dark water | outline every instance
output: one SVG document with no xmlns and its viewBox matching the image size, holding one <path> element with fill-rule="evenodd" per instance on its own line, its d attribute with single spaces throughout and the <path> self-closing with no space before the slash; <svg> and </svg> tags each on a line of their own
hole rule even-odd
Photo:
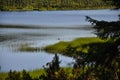
<svg viewBox="0 0 120 80">
<path fill-rule="evenodd" d="M 85 17 L 86 15 L 91 17 L 95 19 L 102 20 L 106 20 L 111 21 L 118 20 L 117 14 L 118 15 L 120 11 L 102 10 L 84 10 L 78 11 L 80 10 L 76 11 L 38 11 L 18 12 L 0 12 L 0 24 L 4 24 L 21 25 L 28 25 L 33 27 L 37 26 L 38 27 L 43 27 L 38 29 L 10 28 L 0 28 L 0 61 L 1 71 L 9 71 L 10 69 L 15 70 L 23 70 L 21 69 L 31 70 L 39 68 L 42 68 L 42 66 L 51 61 L 54 55 L 52 54 L 46 53 L 45 51 L 33 52 L 25 52 L 17 51 L 16 49 L 20 47 L 21 45 L 28 44 L 31 46 L 34 46 L 43 47 L 50 44 L 53 44 L 60 41 L 67 41 L 72 40 L 79 37 L 92 37 L 97 36 L 93 34 L 94 30 L 91 27 L 89 23 L 85 21 Z M 64 56 L 62 55 L 58 55 L 60 56 L 60 60 L 62 60 L 61 66 L 71 66 L 67 64 L 75 60 L 72 59 L 74 58 Z M 60 40 L 57 39 L 60 38 Z"/>
</svg>

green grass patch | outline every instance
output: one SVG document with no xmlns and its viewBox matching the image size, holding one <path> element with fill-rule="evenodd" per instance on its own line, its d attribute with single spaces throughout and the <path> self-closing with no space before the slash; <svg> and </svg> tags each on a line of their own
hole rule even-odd
<svg viewBox="0 0 120 80">
<path fill-rule="evenodd" d="M 38 77 L 43 74 L 45 74 L 45 70 L 43 69 L 36 69 L 34 70 L 28 71 L 31 77 L 33 78 Z"/>
<path fill-rule="evenodd" d="M 63 54 L 68 56 L 72 56 L 73 54 L 77 54 L 81 52 L 88 53 L 89 46 L 85 47 L 82 46 L 93 43 L 103 43 L 109 40 L 102 40 L 96 37 L 87 37 L 85 38 L 78 38 L 72 41 L 61 41 L 55 44 L 49 45 L 41 49 L 40 47 L 33 47 L 27 44 L 25 44 L 21 45 L 18 49 L 20 51 L 33 52 L 37 51 L 44 50 L 50 53 L 58 53 Z"/>
<path fill-rule="evenodd" d="M 45 73 L 44 69 L 34 69 L 36 70 L 27 71 L 30 75 L 32 78 L 38 77 L 43 74 L 45 74 Z M 0 72 L 0 80 L 6 80 L 4 79 L 8 76 L 8 72 Z M 19 72 L 22 73 L 22 71 Z"/>
<path fill-rule="evenodd" d="M 27 71 L 32 78 L 38 78 L 40 75 L 45 74 L 46 74 L 44 69 L 37 69 L 33 70 Z M 7 79 L 8 73 L 8 72 L 0 72 L 0 80 L 5 80 L 6 77 Z M 64 68 L 60 68 L 62 69 L 66 72 L 68 73 L 72 73 L 72 68 L 66 67 Z M 19 72 L 22 74 L 22 71 Z"/>
<path fill-rule="evenodd" d="M 68 44 L 69 46 L 69 42 L 60 41 L 60 42 L 55 44 L 46 46 L 44 49 L 46 51 L 52 53 L 60 53 L 64 52 L 67 46 Z"/>
<path fill-rule="evenodd" d="M 67 41 L 69 42 L 63 41 L 59 42 L 55 44 L 46 46 L 44 49 L 46 51 L 52 53 L 60 53 L 65 55 L 70 56 L 74 54 L 77 54 L 77 52 L 82 52 L 87 53 L 89 48 L 90 47 L 87 47 L 83 48 L 84 45 L 92 43 L 103 43 L 107 41 L 108 40 L 102 40 L 96 37 L 87 37 L 85 38 L 78 38 L 72 41 Z"/>
<path fill-rule="evenodd" d="M 0 72 L 0 80 L 5 80 L 6 76 L 7 78 L 8 73 L 6 72 Z"/>
</svg>

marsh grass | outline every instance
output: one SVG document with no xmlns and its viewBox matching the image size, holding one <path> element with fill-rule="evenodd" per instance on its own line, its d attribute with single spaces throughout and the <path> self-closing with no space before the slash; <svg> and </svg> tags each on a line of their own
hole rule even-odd
<svg viewBox="0 0 120 80">
<path fill-rule="evenodd" d="M 0 72 L 0 80 L 5 80 L 5 79 L 8 75 L 8 73 L 6 72 Z"/>
<path fill-rule="evenodd" d="M 45 74 L 45 73 L 44 69 L 37 69 L 33 70 L 27 71 L 30 75 L 32 78 L 38 77 L 43 74 Z M 6 80 L 4 79 L 8 76 L 8 72 L 0 72 L 0 80 Z M 19 72 L 22 73 L 22 71 Z"/>
<path fill-rule="evenodd" d="M 17 49 L 20 51 L 31 52 L 38 52 L 42 49 L 39 47 L 33 47 L 28 44 L 24 44 L 20 45 L 21 46 Z"/>
<path fill-rule="evenodd" d="M 38 77 L 43 74 L 45 74 L 45 70 L 43 69 L 37 69 L 29 71 L 28 71 L 31 77 L 32 75 L 33 78 Z"/>
<path fill-rule="evenodd" d="M 32 78 L 36 78 L 40 76 L 41 75 L 46 74 L 44 69 L 37 69 L 33 70 L 27 71 L 30 75 Z M 8 72 L 0 72 L 0 80 L 6 80 L 4 79 L 8 76 Z M 72 68 L 66 67 L 64 68 L 60 68 L 63 69 L 65 70 L 65 72 L 70 73 L 72 73 Z M 22 73 L 22 71 L 18 71 L 18 72 Z"/>
<path fill-rule="evenodd" d="M 0 42 L 12 40 L 18 38 L 16 36 L 12 35 L 0 35 Z"/>
<path fill-rule="evenodd" d="M 22 45 L 17 49 L 20 51 L 33 52 L 42 51 L 40 50 L 45 50 L 46 52 L 53 53 L 57 53 L 64 54 L 68 56 L 69 56 L 75 52 L 76 53 L 77 52 L 81 52 L 88 53 L 88 51 L 89 47 L 85 47 L 85 48 L 82 46 L 92 43 L 103 43 L 109 40 L 102 40 L 96 37 L 86 37 L 84 38 L 78 38 L 72 41 L 61 41 L 55 44 L 49 45 L 43 48 L 37 47 L 31 47 L 33 46 L 26 44 L 28 45 L 24 44 Z M 66 53 L 67 51 L 67 55 Z M 69 51 L 69 55 L 68 53 Z"/>
<path fill-rule="evenodd" d="M 108 40 L 102 40 L 96 37 L 88 37 L 84 38 L 78 38 L 72 41 L 67 41 L 69 42 L 63 41 L 59 42 L 55 44 L 46 46 L 44 49 L 46 51 L 52 53 L 56 53 L 65 54 L 65 55 L 70 56 L 72 53 L 73 55 L 75 51 L 75 53 L 78 52 L 82 52 L 87 53 L 89 48 L 89 47 L 82 48 L 84 47 L 82 46 L 87 44 L 94 43 L 99 43 L 97 42 L 102 43 L 103 43 L 107 41 Z M 69 54 L 68 53 L 66 54 L 66 50 L 67 52 L 68 50 Z"/>
</svg>

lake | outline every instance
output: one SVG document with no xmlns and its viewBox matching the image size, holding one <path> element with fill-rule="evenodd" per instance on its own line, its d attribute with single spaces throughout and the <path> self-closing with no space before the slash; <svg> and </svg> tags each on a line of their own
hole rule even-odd
<svg viewBox="0 0 120 80">
<path fill-rule="evenodd" d="M 39 28 L 0 28 L 0 64 L 1 68 L 0 71 L 5 72 L 10 70 L 10 69 L 19 71 L 24 69 L 28 70 L 32 70 L 40 68 L 48 62 L 50 62 L 52 59 L 54 55 L 55 54 L 51 54 L 44 51 L 34 52 L 22 52 L 17 49 L 22 45 L 29 44 L 30 46 L 41 47 L 41 48 L 47 45 L 56 43 L 60 41 L 67 41 L 72 40 L 76 38 L 83 37 L 96 37 L 96 35 L 94 35 L 94 31 L 89 23 L 85 21 L 85 16 L 89 16 L 95 19 L 100 20 L 114 21 L 118 20 L 118 15 L 120 12 L 120 10 L 112 10 L 106 9 L 104 10 L 81 10 L 61 11 L 35 11 L 15 12 L 10 12 L 4 11 L 6 12 L 0 12 L 0 24 L 6 25 L 20 25 L 36 27 L 41 27 Z M 68 64 L 74 61 L 72 57 L 68 57 L 61 55 L 59 55 L 60 60 L 62 61 L 60 65 L 61 66 L 65 67 L 68 66 L 73 66 Z"/>
</svg>

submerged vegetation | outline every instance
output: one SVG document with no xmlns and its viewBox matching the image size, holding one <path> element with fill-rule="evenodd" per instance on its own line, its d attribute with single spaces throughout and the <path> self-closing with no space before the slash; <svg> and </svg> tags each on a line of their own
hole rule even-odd
<svg viewBox="0 0 120 80">
<path fill-rule="evenodd" d="M 112 8 L 115 6 L 111 3 L 113 2 L 110 0 L 107 1 L 107 0 L 105 2 L 102 0 L 0 0 L 0 10 L 3 11 L 11 11 L 15 10 L 18 11 L 24 10 L 22 11 L 27 10 L 73 10 L 77 9 L 75 10 L 84 9 L 97 9 L 108 8 Z"/>
<path fill-rule="evenodd" d="M 37 52 L 41 50 L 41 48 L 39 47 L 33 47 L 29 45 L 31 44 L 21 44 L 18 48 L 17 50 L 19 51 L 30 52 Z"/>
</svg>

